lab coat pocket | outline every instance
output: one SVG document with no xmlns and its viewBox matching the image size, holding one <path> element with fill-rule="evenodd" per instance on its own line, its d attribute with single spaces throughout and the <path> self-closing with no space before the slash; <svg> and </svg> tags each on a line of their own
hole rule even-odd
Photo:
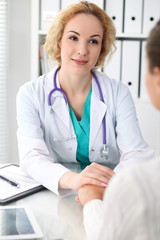
<svg viewBox="0 0 160 240">
<path fill-rule="evenodd" d="M 58 155 L 61 157 L 61 162 L 77 162 L 76 160 L 76 156 L 77 144 L 76 137 L 73 136 L 72 138 L 63 139 L 61 138 L 53 138 L 52 143 L 52 150 Z"/>
</svg>

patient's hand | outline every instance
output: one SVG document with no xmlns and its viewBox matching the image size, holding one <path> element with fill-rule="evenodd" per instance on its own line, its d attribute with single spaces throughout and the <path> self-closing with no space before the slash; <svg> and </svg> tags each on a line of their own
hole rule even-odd
<svg viewBox="0 0 160 240">
<path fill-rule="evenodd" d="M 104 193 L 105 189 L 104 187 L 101 187 L 93 185 L 89 184 L 91 185 L 84 185 L 81 187 L 80 188 L 78 192 L 78 199 L 81 203 L 83 206 L 88 202 L 94 199 L 98 199 L 102 200 L 103 198 Z"/>
</svg>

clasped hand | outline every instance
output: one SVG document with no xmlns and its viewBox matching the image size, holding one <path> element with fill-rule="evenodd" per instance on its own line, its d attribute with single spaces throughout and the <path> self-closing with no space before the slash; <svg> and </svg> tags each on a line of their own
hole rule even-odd
<svg viewBox="0 0 160 240">
<path fill-rule="evenodd" d="M 77 175 L 76 174 L 74 185 L 74 190 L 78 191 L 81 186 L 88 184 L 95 185 L 101 187 L 106 187 L 109 181 L 114 174 L 114 172 L 109 168 L 105 166 L 101 165 L 97 163 L 92 163 L 92 164 L 86 167 L 82 172 Z"/>
<path fill-rule="evenodd" d="M 110 169 L 109 168 L 96 163 L 92 163 L 92 164 L 88 166 L 79 174 L 80 182 L 78 190 L 78 196 L 76 199 L 76 200 L 81 202 L 82 205 L 84 205 L 88 202 L 94 199 L 103 199 L 103 195 L 105 190 L 105 188 L 113 175 L 114 175 L 114 172 Z"/>
<path fill-rule="evenodd" d="M 105 188 L 112 177 L 115 173 L 109 168 L 105 166 L 101 165 L 97 163 L 93 163 L 88 166 L 80 173 L 71 172 L 71 171 L 68 172 L 62 176 L 59 182 L 59 188 L 69 188 L 74 190 L 78 192 L 81 188 L 81 195 L 82 193 L 82 189 L 86 189 L 86 184 L 89 188 L 89 186 L 92 186 L 92 190 L 100 188 L 100 192 L 104 192 Z M 94 187 L 96 186 L 98 188 L 93 188 L 94 185 Z"/>
</svg>

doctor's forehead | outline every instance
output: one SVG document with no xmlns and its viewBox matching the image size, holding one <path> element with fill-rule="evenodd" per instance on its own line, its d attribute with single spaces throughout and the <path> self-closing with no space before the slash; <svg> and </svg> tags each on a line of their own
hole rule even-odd
<svg viewBox="0 0 160 240">
<path fill-rule="evenodd" d="M 85 14 L 81 13 L 83 14 L 78 14 L 76 15 L 68 21 L 64 28 L 64 33 L 71 32 L 69 31 L 74 31 L 78 33 L 84 33 L 90 35 L 94 35 L 99 34 L 97 35 L 103 36 L 103 28 L 101 23 L 99 19 L 95 16 L 91 14 Z"/>
</svg>

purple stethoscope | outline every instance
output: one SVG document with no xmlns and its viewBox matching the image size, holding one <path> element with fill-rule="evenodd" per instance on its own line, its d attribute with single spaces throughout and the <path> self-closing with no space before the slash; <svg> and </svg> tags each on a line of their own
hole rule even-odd
<svg viewBox="0 0 160 240">
<path fill-rule="evenodd" d="M 50 92 L 48 96 L 48 104 L 49 106 L 53 105 L 51 103 L 51 98 L 52 94 L 56 91 L 59 91 L 63 96 L 67 105 L 69 104 L 68 99 L 64 91 L 61 89 L 57 87 L 56 80 L 57 72 L 59 71 L 60 67 L 58 67 L 55 72 L 54 74 L 53 81 L 53 85 L 54 87 Z M 103 145 L 100 152 L 102 158 L 103 157 L 107 159 L 109 158 L 109 154 L 108 147 L 106 143 L 106 126 L 105 117 L 106 117 L 105 114 L 102 121 L 103 127 Z M 95 80 L 99 91 L 100 99 L 103 103 L 104 101 L 104 100 L 101 88 L 97 77 L 95 73 L 93 71 L 92 74 Z"/>
</svg>

